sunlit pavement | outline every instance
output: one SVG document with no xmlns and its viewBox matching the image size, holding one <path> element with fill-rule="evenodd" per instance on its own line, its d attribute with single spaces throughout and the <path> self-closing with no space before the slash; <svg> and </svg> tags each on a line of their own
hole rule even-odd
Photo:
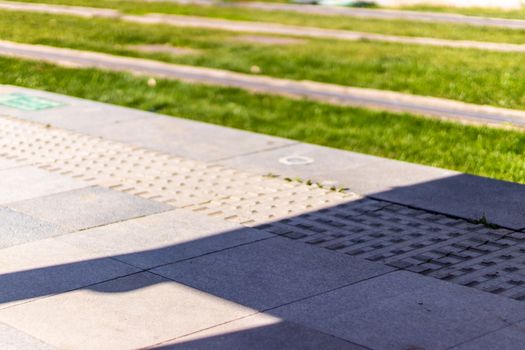
<svg viewBox="0 0 525 350">
<path fill-rule="evenodd" d="M 524 186 L 464 175 L 454 172 L 319 147 L 287 140 L 25 89 L 0 86 L 0 342 L 2 349 L 349 349 L 517 349 L 524 342 L 525 298 L 525 235 Z M 484 215 L 497 227 L 471 221 Z"/>
</svg>

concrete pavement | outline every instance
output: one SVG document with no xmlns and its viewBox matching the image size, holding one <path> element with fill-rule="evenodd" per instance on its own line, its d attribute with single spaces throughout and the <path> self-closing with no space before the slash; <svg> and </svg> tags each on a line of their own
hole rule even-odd
<svg viewBox="0 0 525 350">
<path fill-rule="evenodd" d="M 23 104 L 0 105 L 0 219 L 0 343 L 4 349 L 272 349 L 278 347 L 296 349 L 491 349 L 495 343 L 499 348 L 520 349 L 525 339 L 522 329 L 525 316 L 525 279 L 522 273 L 525 246 L 523 186 L 492 180 L 488 183 L 472 182 L 481 191 L 489 184 L 503 193 L 509 188 L 518 196 L 507 203 L 472 201 L 474 207 L 495 213 L 514 212 L 515 221 L 500 217 L 503 228 L 491 228 L 452 216 L 364 196 L 348 191 L 340 192 L 262 174 L 273 170 L 269 157 L 263 162 L 253 159 L 259 170 L 223 162 L 300 147 L 311 147 L 310 159 L 318 179 L 328 181 L 331 171 L 347 172 L 340 185 L 362 184 L 363 188 L 397 185 L 416 189 L 424 183 L 459 175 L 442 170 L 302 144 L 296 142 L 37 91 L 2 85 L 0 94 L 24 94 Z M 293 154 L 275 159 L 278 164 L 309 170 L 304 162 L 307 155 Z M 106 128 L 129 125 L 125 133 L 102 135 Z M 443 209 L 458 198 L 472 195 L 458 188 L 457 198 L 441 199 Z M 315 151 L 329 159 L 331 150 L 337 162 L 326 161 L 324 174 Z M 397 167 L 390 180 L 377 174 L 380 167 L 383 173 Z M 353 176 L 352 168 L 361 170 L 360 176 Z M 196 142 L 182 136 L 190 132 Z M 138 132 L 155 137 L 137 137 Z M 154 125 L 162 120 L 162 131 Z"/>
</svg>

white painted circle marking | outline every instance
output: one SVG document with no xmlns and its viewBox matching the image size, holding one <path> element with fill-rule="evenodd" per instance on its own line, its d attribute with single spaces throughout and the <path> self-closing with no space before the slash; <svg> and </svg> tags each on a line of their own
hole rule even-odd
<svg viewBox="0 0 525 350">
<path fill-rule="evenodd" d="M 304 156 L 299 156 L 293 155 L 295 156 L 289 156 L 283 157 L 279 159 L 279 162 L 286 165 L 303 165 L 310 164 L 314 162 L 314 159 Z"/>
</svg>

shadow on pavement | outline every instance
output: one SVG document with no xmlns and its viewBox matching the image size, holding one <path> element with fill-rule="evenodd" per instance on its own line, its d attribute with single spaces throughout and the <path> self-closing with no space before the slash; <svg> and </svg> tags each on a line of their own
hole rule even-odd
<svg viewBox="0 0 525 350">
<path fill-rule="evenodd" d="M 149 281 L 180 283 L 252 309 L 272 313 L 272 309 L 370 279 L 396 270 L 396 264 L 391 264 L 394 251 L 401 258 L 419 255 L 433 244 L 444 246 L 449 242 L 466 241 L 490 229 L 465 222 L 465 227 L 452 226 L 440 232 L 440 220 L 451 221 L 448 217 L 365 198 L 266 224 L 256 228 L 262 235 L 248 242 L 234 242 L 239 235 L 243 235 L 247 228 L 212 234 L 189 242 L 125 254 L 117 254 L 101 258 L 2 274 L 0 278 L 0 303 L 8 303 L 46 296 L 79 288 L 102 293 L 123 293 L 150 286 L 152 284 L 135 284 L 98 282 L 109 278 L 101 278 L 100 272 L 107 264 L 108 258 L 134 266 L 136 261 L 163 261 L 146 269 L 137 269 L 135 273 L 151 273 L 161 277 Z M 372 196 L 397 202 L 400 196 L 410 199 L 414 206 L 430 201 L 453 212 L 464 210 L 466 216 L 479 215 L 478 211 L 490 199 L 503 206 L 506 200 L 519 205 L 487 219 L 519 221 L 525 219 L 524 215 L 514 216 L 525 211 L 521 198 L 525 191 L 525 186 L 512 184 L 499 187 L 497 181 L 462 175 L 446 179 L 400 188 Z M 272 342 L 289 338 L 291 345 L 286 348 L 315 349 L 318 341 L 333 345 L 327 348 L 348 348 L 354 345 L 334 337 L 282 320 L 272 324 L 191 340 L 181 344 L 161 346 L 156 349 L 189 348 L 193 349 L 210 348 L 211 344 L 220 344 L 224 348 L 244 346 L 251 349 L 283 348 L 283 344 Z M 472 193 L 473 205 L 455 200 L 457 192 Z M 235 243 L 220 247 L 223 240 Z M 421 260 L 418 267 L 432 262 Z M 272 340 L 271 334 L 283 334 Z M 126 277 L 112 276 L 113 281 Z M 448 266 L 436 266 L 435 271 Z M 267 236 L 270 231 L 276 236 Z M 508 238 L 504 234 L 499 239 Z"/>
</svg>

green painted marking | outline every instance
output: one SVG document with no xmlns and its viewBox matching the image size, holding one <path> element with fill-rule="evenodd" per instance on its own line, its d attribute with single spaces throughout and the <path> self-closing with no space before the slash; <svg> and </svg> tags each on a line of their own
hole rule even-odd
<svg viewBox="0 0 525 350">
<path fill-rule="evenodd" d="M 59 102 L 49 100 L 44 98 L 27 95 L 19 93 L 12 93 L 8 94 L 0 95 L 0 104 L 5 106 L 15 108 L 24 111 L 36 111 L 45 109 L 54 108 L 64 104 Z"/>
</svg>

